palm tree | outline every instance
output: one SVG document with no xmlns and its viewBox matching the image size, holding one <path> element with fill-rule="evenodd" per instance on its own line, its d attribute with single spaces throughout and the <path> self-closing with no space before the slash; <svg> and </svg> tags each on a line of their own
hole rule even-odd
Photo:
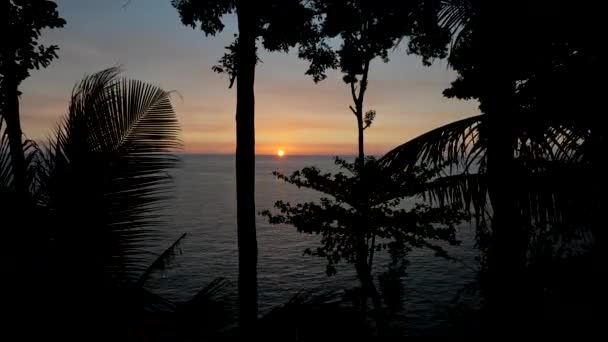
<svg viewBox="0 0 608 342">
<path fill-rule="evenodd" d="M 25 232 L 18 236 L 27 238 L 32 262 L 19 264 L 27 277 L 21 279 L 24 286 L 32 291 L 24 290 L 31 305 L 44 312 L 46 307 L 63 307 L 61 316 L 51 310 L 46 312 L 58 331 L 84 331 L 104 322 L 132 322 L 141 310 L 167 309 L 173 305 L 145 290 L 143 286 L 151 273 L 165 264 L 177 246 L 177 242 L 150 264 L 151 249 L 157 246 L 160 226 L 164 224 L 163 217 L 156 214 L 171 190 L 171 180 L 166 171 L 177 165 L 178 159 L 170 153 L 180 146 L 178 123 L 170 101 L 170 93 L 159 88 L 136 80 L 118 79 L 118 68 L 111 68 L 86 77 L 74 88 L 67 115 L 55 131 L 54 137 L 45 149 L 28 140 L 24 153 L 28 165 L 29 208 L 14 200 L 16 192 L 5 126 L 0 122 L 0 201 L 3 206 L 18 203 L 8 209 L 8 232 Z M 71 318 L 70 327 L 61 325 L 64 318 Z"/>
<path fill-rule="evenodd" d="M 491 171 L 488 165 L 488 139 L 487 132 L 491 119 L 490 115 L 482 114 L 463 119 L 434 129 L 393 149 L 381 158 L 379 162 L 385 167 L 394 172 L 405 171 L 421 163 L 429 163 L 433 165 L 448 165 L 441 176 L 426 185 L 425 194 L 429 200 L 444 203 L 456 204 L 471 213 L 477 221 L 479 228 L 488 228 L 485 224 L 494 212 L 489 192 L 490 188 L 487 176 Z M 589 130 L 570 126 L 559 122 L 525 122 L 514 131 L 512 137 L 516 142 L 513 151 L 516 167 L 515 174 L 510 175 L 523 183 L 514 190 L 526 197 L 518 198 L 519 211 L 526 214 L 529 224 L 555 224 L 564 220 L 563 211 L 573 205 L 566 197 L 576 190 L 570 187 L 565 188 L 563 182 L 577 172 L 589 171 L 589 151 L 592 138 Z M 563 173 L 566 166 L 572 167 Z"/>
<path fill-rule="evenodd" d="M 181 146 L 178 137 L 179 127 L 167 92 L 157 87 L 138 81 L 117 79 L 118 69 L 111 68 L 84 78 L 74 89 L 67 116 L 56 130 L 55 137 L 38 160 L 37 193 L 38 203 L 50 212 L 50 225 L 57 242 L 56 251 L 70 251 L 65 257 L 72 259 L 76 250 L 92 276 L 110 277 L 112 285 L 130 281 L 146 266 L 141 257 L 154 237 L 156 227 L 163 222 L 151 212 L 160 207 L 170 188 L 171 181 L 166 171 L 175 166 L 178 160 L 169 153 Z"/>
<path fill-rule="evenodd" d="M 488 126 L 492 124 L 490 115 L 482 114 L 457 121 L 430 131 L 394 149 L 381 158 L 379 162 L 393 172 L 406 172 L 420 163 L 429 163 L 437 165 L 450 165 L 441 176 L 427 184 L 423 193 L 430 201 L 443 205 L 456 205 L 468 212 L 475 220 L 477 228 L 477 241 L 482 253 L 481 291 L 491 313 L 507 308 L 508 312 L 499 315 L 493 323 L 504 324 L 503 318 L 512 315 L 516 309 L 495 297 L 503 296 L 512 301 L 516 294 L 520 297 L 514 305 L 532 304 L 531 298 L 541 298 L 538 289 L 561 285 L 549 282 L 550 278 L 535 280 L 541 283 L 533 283 L 530 279 L 538 276 L 531 270 L 541 268 L 545 273 L 560 259 L 573 251 L 567 247 L 575 241 L 595 242 L 595 250 L 600 251 L 602 228 L 598 217 L 601 206 L 601 190 L 594 194 L 593 187 L 607 188 L 598 182 L 598 167 L 594 161 L 595 139 L 589 130 L 558 122 L 528 123 L 518 126 L 511 137 L 515 142 L 513 146 L 513 167 L 509 174 L 491 168 L 488 160 L 492 152 L 489 147 Z M 519 226 L 505 226 L 496 215 L 498 203 L 492 196 L 493 187 L 492 172 L 512 186 L 515 208 Z M 524 260 L 513 260 L 514 252 Z M 514 231 L 523 235 L 510 236 Z"/>
<path fill-rule="evenodd" d="M 435 201 L 456 203 L 474 212 L 478 223 L 478 236 L 485 250 L 489 277 L 498 302 L 496 311 L 506 308 L 513 308 L 527 299 L 522 295 L 523 273 L 541 244 L 553 251 L 565 241 L 580 238 L 586 228 L 598 222 L 596 214 L 590 215 L 600 204 L 589 189 L 589 178 L 599 180 L 597 173 L 598 160 L 597 155 L 605 135 L 590 114 L 598 110 L 599 93 L 593 70 L 599 67 L 599 50 L 594 27 L 598 23 L 585 16 L 587 12 L 556 5 L 549 8 L 530 3 L 515 3 L 498 8 L 482 1 L 468 0 L 449 0 L 432 3 L 441 5 L 437 21 L 453 35 L 448 62 L 460 75 L 444 93 L 448 97 L 480 100 L 481 114 L 440 127 L 394 149 L 380 160 L 383 165 L 396 171 L 407 170 L 421 161 L 451 165 L 446 174 L 429 185 L 427 194 Z M 577 23 L 570 33 L 558 24 L 564 18 Z M 593 228 L 597 244 L 600 230 Z M 552 35 L 547 34 L 547 28 L 553 29 Z"/>
</svg>

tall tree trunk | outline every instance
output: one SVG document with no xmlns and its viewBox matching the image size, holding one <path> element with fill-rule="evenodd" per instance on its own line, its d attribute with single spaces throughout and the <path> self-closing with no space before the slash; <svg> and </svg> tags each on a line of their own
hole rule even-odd
<svg viewBox="0 0 608 342">
<path fill-rule="evenodd" d="M 8 76 L 3 81 L 1 92 L 2 99 L 0 112 L 5 122 L 6 133 L 8 137 L 13 189 L 15 196 L 11 196 L 1 209 L 6 241 L 28 241 L 34 248 L 31 253 L 22 254 L 22 249 L 13 243 L 8 243 L 3 249 L 3 257 L 7 262 L 7 273 L 15 280 L 8 283 L 8 290 L 11 295 L 6 298 L 6 311 L 11 312 L 7 327 L 15 328 L 15 332 L 21 333 L 25 330 L 21 329 L 23 322 L 40 323 L 42 322 L 31 318 L 32 309 L 40 307 L 41 301 L 37 303 L 39 288 L 34 289 L 34 284 L 40 286 L 38 274 L 34 272 L 37 265 L 33 262 L 39 250 L 36 248 L 39 236 L 33 235 L 24 214 L 33 215 L 27 206 L 28 200 L 28 186 L 26 176 L 26 166 L 22 140 L 22 132 L 20 123 L 18 83 Z M 36 336 L 30 331 L 25 331 L 25 337 Z"/>
<path fill-rule="evenodd" d="M 514 138 L 518 120 L 515 94 L 516 90 L 509 67 L 512 51 L 506 51 L 503 42 L 510 40 L 508 15 L 488 2 L 480 1 L 475 5 L 477 9 L 479 44 L 484 47 L 483 52 L 477 56 L 484 86 L 484 94 L 480 101 L 482 111 L 488 115 L 488 121 L 484 128 L 487 145 L 487 177 L 489 198 L 492 206 L 491 239 L 487 254 L 486 283 L 484 287 L 492 329 L 525 329 L 522 325 L 526 320 L 525 316 L 529 310 L 522 310 L 524 303 L 528 309 L 530 305 L 525 302 L 525 282 L 523 278 L 526 264 L 527 240 L 525 233 L 525 224 L 518 203 L 518 192 L 524 185 L 517 169 L 515 156 L 516 142 Z"/>
<path fill-rule="evenodd" d="M 361 110 L 357 109 L 357 120 L 358 142 L 358 164 L 357 166 L 360 172 L 364 171 L 363 170 L 364 165 L 365 161 L 364 146 L 364 133 L 362 113 L 362 108 Z M 362 175 L 361 173 L 360 176 Z"/>
<path fill-rule="evenodd" d="M 527 241 L 525 234 L 525 224 L 518 206 L 517 195 L 518 189 L 523 186 L 516 167 L 514 154 L 515 144 L 513 140 L 512 121 L 516 120 L 508 110 L 509 105 L 503 102 L 501 110 L 497 110 L 490 114 L 486 131 L 488 141 L 487 156 L 487 171 L 489 198 L 491 202 L 493 215 L 492 220 L 492 235 L 487 257 L 487 269 L 488 275 L 487 300 L 491 315 L 493 324 L 497 328 L 505 328 L 505 325 L 513 323 L 513 319 L 517 318 L 522 323 L 526 322 L 520 305 L 525 303 L 524 275 L 526 263 Z M 518 327 L 522 325 L 515 323 Z"/>
<path fill-rule="evenodd" d="M 361 296 L 360 298 L 361 312 L 364 318 L 367 314 L 367 300 L 372 291 L 373 286 L 373 280 L 367 266 L 367 245 L 365 237 L 366 223 L 362 221 L 358 222 L 356 242 L 357 246 L 355 265 L 357 276 L 361 285 Z M 360 88 L 358 97 L 355 93 L 354 82 L 351 86 L 355 108 L 354 114 L 355 114 L 357 121 L 358 145 L 358 152 L 356 162 L 356 169 L 359 175 L 360 182 L 359 187 L 360 205 L 359 212 L 364 213 L 366 208 L 365 190 L 363 178 L 364 162 L 364 140 L 363 117 L 363 96 L 364 88 Z"/>
<path fill-rule="evenodd" d="M 372 273 L 372 267 L 369 249 L 366 239 L 365 229 L 361 229 L 370 225 L 362 218 L 359 234 L 357 237 L 357 249 L 358 247 L 355 263 L 356 273 L 361 285 L 361 312 L 363 317 L 367 317 L 367 302 L 368 296 L 371 300 L 374 308 L 373 316 L 376 322 L 376 327 L 381 335 L 386 329 L 385 319 L 382 313 L 382 308 L 381 297 L 375 285 Z M 365 217 L 365 208 L 360 209 Z"/>
<path fill-rule="evenodd" d="M 359 245 L 362 250 L 359 250 L 359 255 L 356 261 L 356 266 L 357 276 L 361 284 L 362 288 L 362 298 L 364 299 L 362 303 L 362 309 L 366 310 L 366 300 L 368 296 L 370 296 L 374 305 L 375 309 L 380 309 L 381 304 L 380 301 L 380 296 L 376 287 L 373 281 L 373 278 L 371 274 L 371 269 L 367 263 L 367 259 L 364 258 L 368 256 L 367 250 L 367 246 L 364 241 L 359 243 Z"/>
<path fill-rule="evenodd" d="M 371 224 L 364 219 L 362 219 L 358 228 L 356 266 L 357 275 L 361 284 L 361 302 L 362 312 L 365 317 L 367 310 L 367 297 L 371 297 L 376 313 L 376 319 L 379 329 L 382 322 L 380 318 L 381 300 L 380 295 L 373 281 L 371 266 L 371 258 L 369 258 L 369 247 L 367 241 L 367 228 Z M 355 93 L 354 82 L 351 86 L 352 95 L 355 106 L 354 114 L 357 120 L 358 144 L 357 171 L 358 169 L 360 180 L 360 185 L 359 190 L 361 198 L 361 206 L 359 210 L 365 218 L 367 210 L 367 199 L 366 186 L 364 176 L 365 161 L 364 144 L 364 131 L 365 129 L 363 120 L 364 114 L 364 99 L 367 88 L 368 80 L 369 68 L 371 60 L 365 60 L 364 66 L 358 94 Z"/>
<path fill-rule="evenodd" d="M 241 328 L 245 331 L 250 331 L 254 326 L 257 319 L 257 252 L 257 244 L 255 218 L 255 201 L 254 197 L 255 183 L 255 131 L 254 120 L 255 108 L 254 87 L 256 59 L 255 7 L 250 0 L 237 1 L 237 9 L 239 33 L 239 39 L 237 55 L 237 94 L 236 127 L 237 132 L 236 161 L 237 209 L 237 220 L 239 259 L 239 317 Z"/>
<path fill-rule="evenodd" d="M 22 132 L 20 123 L 19 102 L 19 95 L 17 83 L 7 77 L 5 80 L 4 95 L 5 96 L 4 107 L 2 113 L 6 122 L 6 128 L 9 140 L 12 171 L 15 187 L 19 201 L 26 201 L 27 197 L 28 187 L 26 176 L 26 167 L 22 139 Z"/>
<path fill-rule="evenodd" d="M 364 130 L 363 123 L 364 109 L 363 109 L 365 93 L 367 88 L 368 80 L 369 68 L 371 60 L 367 59 L 364 64 L 362 78 L 360 82 L 360 86 L 358 95 L 355 94 L 354 85 L 355 84 L 351 84 L 352 94 L 353 100 L 355 104 L 355 115 L 357 119 L 358 137 L 358 168 L 361 173 L 365 164 L 364 143 Z"/>
</svg>

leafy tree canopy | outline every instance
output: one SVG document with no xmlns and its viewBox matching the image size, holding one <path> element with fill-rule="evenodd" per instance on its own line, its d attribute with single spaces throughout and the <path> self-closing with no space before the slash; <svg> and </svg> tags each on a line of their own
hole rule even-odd
<svg viewBox="0 0 608 342">
<path fill-rule="evenodd" d="M 408 207 L 401 203 L 405 198 L 412 198 L 425 191 L 433 184 L 429 181 L 436 177 L 439 172 L 439 168 L 429 168 L 425 165 L 416 168 L 410 172 L 397 174 L 385 172 L 373 158 L 368 157 L 362 172 L 353 164 L 336 157 L 336 163 L 343 170 L 334 174 L 324 173 L 316 167 L 308 167 L 289 175 L 274 172 L 279 179 L 296 186 L 316 190 L 329 197 L 322 197 L 319 202 L 310 202 L 292 205 L 282 201 L 277 201 L 275 207 L 279 212 L 275 214 L 267 210 L 261 213 L 273 224 L 292 224 L 302 233 L 321 235 L 321 246 L 313 250 L 306 249 L 305 254 L 327 258 L 327 274 L 332 276 L 336 271 L 335 266 L 341 262 L 355 263 L 357 256 L 357 238 L 362 235 L 366 237 L 370 257 L 367 261 L 370 270 L 374 251 L 388 250 L 392 258 L 391 268 L 401 266 L 407 252 L 413 247 L 423 247 L 430 248 L 442 256 L 447 257 L 446 251 L 435 242 L 442 240 L 452 244 L 457 244 L 454 227 L 463 217 L 454 207 L 433 207 L 422 203 Z"/>
<path fill-rule="evenodd" d="M 521 113 L 550 117 L 557 116 L 565 117 L 577 112 L 593 111 L 597 107 L 601 78 L 597 70 L 601 70 L 602 10 L 589 0 L 575 6 L 545 1 L 513 1 L 507 6 L 500 6 L 482 1 L 468 0 L 452 0 L 443 2 L 438 20 L 442 26 L 450 30 L 453 38 L 449 60 L 450 64 L 458 73 L 458 77 L 444 93 L 448 97 L 480 100 L 482 112 L 492 112 L 491 105 L 504 106 L 507 101 Z"/>
<path fill-rule="evenodd" d="M 317 82 L 326 78 L 326 69 L 339 68 L 345 74 L 344 82 L 351 83 L 364 73 L 366 62 L 378 57 L 387 62 L 389 52 L 403 40 L 408 37 L 408 52 L 423 55 L 423 63 L 428 65 L 432 59 L 446 57 L 446 46 L 449 39 L 449 32 L 438 25 L 435 20 L 436 9 L 422 1 L 404 1 L 381 0 L 377 1 L 361 0 L 312 0 L 311 7 L 317 16 L 315 22 L 316 38 L 300 49 L 300 57 L 310 61 L 310 67 L 307 73 Z M 341 40 L 341 46 L 335 50 L 333 39 Z"/>
<path fill-rule="evenodd" d="M 65 20 L 60 17 L 57 11 L 57 6 L 54 1 L 40 0 L 4 0 L 0 6 L 0 30 L 5 38 L 0 46 L 0 86 L 4 85 L 5 78 L 9 77 L 14 78 L 14 82 L 18 85 L 30 75 L 29 70 L 38 69 L 48 66 L 53 59 L 57 57 L 58 46 L 54 45 L 46 46 L 38 43 L 42 30 L 48 28 L 62 28 L 65 24 Z"/>
<path fill-rule="evenodd" d="M 254 6 L 249 7 L 252 12 L 247 14 L 254 20 L 254 32 L 249 33 L 260 39 L 264 48 L 270 51 L 279 51 L 286 52 L 297 44 L 313 38 L 313 13 L 312 9 L 306 6 L 307 1 L 299 0 L 256 0 Z M 172 0 L 172 5 L 178 10 L 183 24 L 195 28 L 199 28 L 207 35 L 215 35 L 223 31 L 225 27 L 224 20 L 225 16 L 236 12 L 238 2 L 234 0 L 210 0 L 206 1 L 184 0 Z M 238 35 L 235 35 L 235 41 L 230 45 L 226 47 L 228 51 L 213 70 L 219 73 L 227 73 L 230 78 L 230 87 L 234 82 L 236 75 L 236 63 L 235 54 L 237 50 Z"/>
</svg>

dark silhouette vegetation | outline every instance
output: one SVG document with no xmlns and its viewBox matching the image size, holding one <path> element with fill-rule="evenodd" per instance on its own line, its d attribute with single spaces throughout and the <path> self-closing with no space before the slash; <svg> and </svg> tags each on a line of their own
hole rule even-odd
<svg viewBox="0 0 608 342">
<path fill-rule="evenodd" d="M 33 70 L 45 69 L 57 56 L 58 46 L 39 44 L 42 32 L 65 26 L 53 0 L 5 0 L 0 3 L 0 205 L 5 283 L 5 340 L 197 341 L 244 337 L 287 340 L 364 339 L 404 335 L 393 323 L 409 324 L 401 313 L 410 252 L 419 248 L 430 249 L 439 257 L 453 261 L 448 248 L 459 243 L 456 225 L 469 221 L 474 228 L 479 258 L 477 278 L 462 291 L 477 297 L 475 305 L 465 302 L 438 309 L 448 324 L 429 335 L 503 336 L 528 334 L 545 337 L 563 334 L 582 336 L 603 332 L 607 295 L 605 211 L 607 188 L 604 159 L 608 140 L 602 103 L 606 65 L 602 8 L 594 0 L 571 3 L 517 0 L 502 4 L 480 0 L 416 0 L 412 1 L 364 0 L 171 0 L 183 23 L 213 36 L 225 29 L 228 15 L 236 15 L 237 35 L 212 71 L 228 75 L 229 87 L 236 86 L 236 156 L 238 272 L 237 292 L 221 277 L 205 285 L 188 301 L 175 303 L 151 291 L 148 286 L 158 272 L 173 266 L 186 235 L 168 230 L 168 218 L 161 213 L 173 191 L 169 170 L 179 167 L 180 129 L 169 92 L 145 82 L 121 78 L 119 68 L 109 68 L 84 77 L 74 86 L 66 113 L 44 141 L 28 140 L 21 127 L 20 86 Z M 274 172 L 277 178 L 296 187 L 315 190 L 323 196 L 317 201 L 291 204 L 278 199 L 274 209 L 260 212 L 271 223 L 320 237 L 319 247 L 303 250 L 304 254 L 326 259 L 326 275 L 333 276 L 341 263 L 352 265 L 359 285 L 339 293 L 303 292 L 261 317 L 258 310 L 257 259 L 255 182 L 255 74 L 260 50 L 287 52 L 293 48 L 310 65 L 305 73 L 318 83 L 338 69 L 353 100 L 343 111 L 356 117 L 357 154 L 353 161 L 335 158 L 340 171 L 330 174 L 311 166 L 289 175 Z M 456 75 L 444 96 L 479 102 L 479 113 L 434 129 L 404 143 L 377 159 L 365 154 L 364 134 L 379 113 L 365 106 L 365 97 L 373 82 L 372 64 L 396 53 L 416 54 L 426 66 L 444 58 Z M 159 238 L 164 233 L 176 239 L 164 246 Z"/>
</svg>

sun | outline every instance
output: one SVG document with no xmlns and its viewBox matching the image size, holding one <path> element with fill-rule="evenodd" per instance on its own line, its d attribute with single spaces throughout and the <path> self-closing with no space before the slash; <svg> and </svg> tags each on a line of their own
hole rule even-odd
<svg viewBox="0 0 608 342">
<path fill-rule="evenodd" d="M 285 155 L 285 151 L 283 150 L 278 150 L 277 152 L 277 156 L 279 157 L 283 157 Z"/>
</svg>

